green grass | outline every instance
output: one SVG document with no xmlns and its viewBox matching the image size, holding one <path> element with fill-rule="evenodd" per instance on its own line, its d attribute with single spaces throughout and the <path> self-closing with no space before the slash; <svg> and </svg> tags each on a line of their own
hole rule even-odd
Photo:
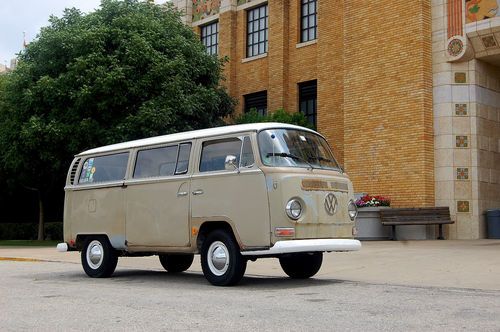
<svg viewBox="0 0 500 332">
<path fill-rule="evenodd" d="M 48 241 L 28 240 L 0 240 L 0 246 L 25 246 L 36 247 L 34 246 L 43 247 L 55 247 L 58 243 L 63 241 Z"/>
</svg>

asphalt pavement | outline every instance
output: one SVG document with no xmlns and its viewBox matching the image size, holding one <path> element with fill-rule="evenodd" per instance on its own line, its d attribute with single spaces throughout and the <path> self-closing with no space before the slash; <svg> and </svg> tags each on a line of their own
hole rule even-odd
<svg viewBox="0 0 500 332">
<path fill-rule="evenodd" d="M 491 290 L 500 290 L 500 240 L 472 240 L 468 241 L 450 240 L 433 240 L 429 241 L 364 241 L 362 249 L 358 252 L 340 253 L 325 253 L 322 267 L 315 279 L 334 279 L 398 285 L 446 287 Z M 80 252 L 71 252 L 59 253 L 54 248 L 18 247 L 0 247 L 0 260 L 11 259 L 35 259 L 45 261 L 76 263 L 80 264 Z M 285 277 L 277 259 L 260 259 L 255 262 L 249 262 L 246 273 L 265 277 Z M 125 257 L 119 259 L 118 267 L 143 269 L 148 270 L 162 270 L 157 256 L 150 257 Z M 195 256 L 195 260 L 189 271 L 196 272 L 201 272 L 199 256 Z"/>
<path fill-rule="evenodd" d="M 186 273 L 171 275 L 163 270 L 157 257 L 121 258 L 114 276 L 108 279 L 93 279 L 86 276 L 81 268 L 79 252 L 59 253 L 53 248 L 24 248 L 0 247 L 0 331 L 36 330 L 41 331 L 120 331 L 169 330 L 222 331 L 232 330 L 247 331 L 444 331 L 500 331 L 500 240 L 457 241 L 440 241 L 378 242 L 364 242 L 360 252 L 326 254 L 322 268 L 316 276 L 308 280 L 291 280 L 282 272 L 277 259 L 265 259 L 249 262 L 246 275 L 238 286 L 227 288 L 211 286 L 203 277 L 198 258 Z"/>
</svg>

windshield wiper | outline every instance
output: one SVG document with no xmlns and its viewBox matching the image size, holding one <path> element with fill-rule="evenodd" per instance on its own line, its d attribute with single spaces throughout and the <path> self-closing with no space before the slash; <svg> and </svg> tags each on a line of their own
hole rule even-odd
<svg viewBox="0 0 500 332">
<path fill-rule="evenodd" d="M 333 168 L 340 170 L 342 173 L 342 168 L 338 165 L 336 161 L 331 159 L 325 158 L 321 156 L 316 156 L 314 157 L 310 157 L 310 159 L 312 159 L 317 160 L 321 162 L 322 161 L 332 163 L 335 165 L 337 165 Z"/>
<path fill-rule="evenodd" d="M 326 158 L 325 158 L 321 156 L 312 156 L 308 158 L 311 159 L 321 161 L 330 162 L 334 162 L 333 160 Z"/>
<path fill-rule="evenodd" d="M 301 161 L 307 164 L 311 170 L 314 169 L 313 165 L 308 161 L 305 159 L 295 155 L 288 153 L 284 152 L 278 153 L 271 153 L 271 152 L 266 154 L 266 157 L 275 156 L 289 158 Z"/>
</svg>

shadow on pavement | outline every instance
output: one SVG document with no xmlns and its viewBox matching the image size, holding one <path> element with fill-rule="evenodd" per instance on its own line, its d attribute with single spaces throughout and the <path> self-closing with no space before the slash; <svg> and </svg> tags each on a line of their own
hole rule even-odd
<svg viewBox="0 0 500 332">
<path fill-rule="evenodd" d="M 204 286 L 215 287 L 210 285 L 201 272 L 192 272 L 188 271 L 183 273 L 171 274 L 165 271 L 144 270 L 134 269 L 117 269 L 111 278 L 100 279 L 87 277 L 83 271 L 72 271 L 53 273 L 40 273 L 35 275 L 37 280 L 49 279 L 70 282 L 81 282 L 84 284 L 88 282 L 94 283 L 98 282 L 109 283 L 126 284 L 130 287 L 148 284 L 152 286 L 159 286 L 166 283 L 177 285 L 184 285 L 193 287 L 200 286 Z M 289 289 L 340 284 L 344 282 L 343 280 L 329 279 L 317 279 L 313 278 L 301 280 L 284 277 L 280 277 L 253 275 L 245 275 L 236 288 L 241 289 Z"/>
</svg>

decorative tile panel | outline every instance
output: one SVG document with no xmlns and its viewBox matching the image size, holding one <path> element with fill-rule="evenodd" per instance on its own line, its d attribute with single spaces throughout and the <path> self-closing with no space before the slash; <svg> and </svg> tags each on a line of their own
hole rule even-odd
<svg viewBox="0 0 500 332">
<path fill-rule="evenodd" d="M 201 20 L 210 16 L 218 14 L 220 9 L 221 0 L 193 0 L 193 13 L 192 20 L 193 22 Z"/>
<path fill-rule="evenodd" d="M 456 147 L 459 148 L 468 148 L 468 136 L 456 136 Z"/>
<path fill-rule="evenodd" d="M 494 48 L 498 46 L 498 45 L 493 35 L 488 35 L 481 37 L 481 39 L 485 48 L 487 49 L 490 48 Z"/>
<path fill-rule="evenodd" d="M 470 202 L 468 201 L 457 201 L 457 212 L 463 213 L 467 213 L 470 212 Z"/>
<path fill-rule="evenodd" d="M 456 171 L 456 179 L 459 180 L 468 180 L 469 178 L 469 169 L 467 168 L 457 168 Z"/>
<path fill-rule="evenodd" d="M 462 84 L 467 83 L 466 74 L 465 72 L 455 72 L 454 75 L 454 82 L 460 84 Z"/>
<path fill-rule="evenodd" d="M 466 116 L 468 115 L 467 104 L 455 104 L 455 115 L 458 116 Z"/>
</svg>

